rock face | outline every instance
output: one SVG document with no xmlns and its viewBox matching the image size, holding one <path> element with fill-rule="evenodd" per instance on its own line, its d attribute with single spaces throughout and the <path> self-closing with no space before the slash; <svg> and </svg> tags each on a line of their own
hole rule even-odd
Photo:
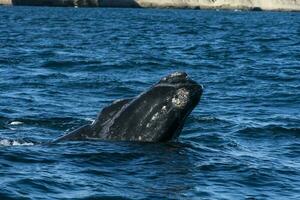
<svg viewBox="0 0 300 200">
<path fill-rule="evenodd" d="M 141 5 L 140 5 L 138 0 L 99 0 L 99 3 L 100 7 L 127 7 L 132 8 L 141 7 Z"/>
<path fill-rule="evenodd" d="M 42 6 L 67 6 L 90 7 L 146 7 L 169 8 L 169 7 L 176 8 L 187 8 L 210 9 L 233 9 L 256 10 L 279 10 L 296 11 L 300 11 L 300 0 L 0 0 L 0 4 L 9 5 L 19 5 Z"/>
<path fill-rule="evenodd" d="M 12 5 L 16 5 L 31 6 L 69 6 L 88 7 L 99 7 L 99 0 L 10 0 L 12 1 Z M 1 1 L 3 0 L 0 0 Z"/>
<path fill-rule="evenodd" d="M 220 9 L 230 9 L 263 10 L 283 10 L 300 11 L 300 0 L 135 0 L 143 7 L 175 7 L 182 8 L 186 7 L 187 8 Z"/>
<path fill-rule="evenodd" d="M 12 1 L 10 0 L 0 0 L 0 5 L 12 5 Z"/>
</svg>

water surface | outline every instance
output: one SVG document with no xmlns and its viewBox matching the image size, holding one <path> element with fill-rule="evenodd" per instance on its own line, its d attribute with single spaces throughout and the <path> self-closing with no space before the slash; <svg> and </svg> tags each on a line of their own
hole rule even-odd
<svg viewBox="0 0 300 200">
<path fill-rule="evenodd" d="M 139 9 L 88 9 L 21 7 L 0 7 L 0 199 L 67 199 L 257 199 L 300 199 L 300 18 L 299 13 L 257 12 Z M 54 139 L 68 131 L 92 121 L 103 106 L 116 99 L 132 97 L 147 89 L 163 76 L 178 70 L 187 72 L 190 76 L 205 87 L 201 102 L 188 119 L 178 142 L 158 144 L 119 142 L 77 142 L 48 145 L 40 144 Z"/>
</svg>

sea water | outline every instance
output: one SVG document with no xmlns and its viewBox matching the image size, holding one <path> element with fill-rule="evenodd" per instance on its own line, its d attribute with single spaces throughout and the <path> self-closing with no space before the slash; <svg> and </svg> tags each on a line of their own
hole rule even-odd
<svg viewBox="0 0 300 200">
<path fill-rule="evenodd" d="M 94 9 L 19 7 L 0 7 L 0 199 L 229 199 L 300 199 L 300 13 L 282 12 L 250 12 L 156 9 Z M 102 107 L 117 99 L 133 97 L 146 90 L 164 76 L 175 71 L 185 71 L 193 79 L 204 86 L 204 92 L 200 103 L 188 118 L 178 141 L 159 144 L 126 142 L 74 142 L 51 145 L 44 144 L 71 130 L 93 121 Z"/>
</svg>

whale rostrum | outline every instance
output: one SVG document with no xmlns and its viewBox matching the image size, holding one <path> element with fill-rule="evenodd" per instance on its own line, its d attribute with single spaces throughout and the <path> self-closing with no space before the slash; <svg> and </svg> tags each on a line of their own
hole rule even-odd
<svg viewBox="0 0 300 200">
<path fill-rule="evenodd" d="M 118 100 L 103 108 L 93 123 L 85 125 L 53 141 L 55 142 L 85 140 L 104 140 L 127 141 L 160 142 L 165 142 L 171 140 L 177 139 L 183 127 L 187 117 L 197 105 L 199 102 L 203 91 L 203 87 L 193 80 L 189 78 L 187 74 L 183 72 L 176 72 L 162 78 L 158 83 L 153 85 L 150 89 L 133 98 Z"/>
</svg>

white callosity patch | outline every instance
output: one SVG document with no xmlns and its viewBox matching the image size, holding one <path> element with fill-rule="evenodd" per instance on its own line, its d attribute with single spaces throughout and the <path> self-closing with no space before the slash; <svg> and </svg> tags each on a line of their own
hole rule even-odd
<svg viewBox="0 0 300 200">
<path fill-rule="evenodd" d="M 166 113 L 167 111 L 167 107 L 166 106 L 162 106 L 161 111 L 162 112 L 158 112 L 153 115 L 151 119 L 151 120 L 152 121 L 146 124 L 146 126 L 148 129 L 151 125 L 151 122 L 152 122 L 158 119 L 161 115 L 162 114 Z"/>
<path fill-rule="evenodd" d="M 166 107 L 167 106 L 163 106 L 161 110 L 164 114 L 167 110 Z"/>
<path fill-rule="evenodd" d="M 184 108 L 186 105 L 188 101 L 189 91 L 188 91 L 184 88 L 182 88 L 178 90 L 177 91 L 176 95 L 172 98 L 172 102 L 175 107 L 180 108 Z"/>
<path fill-rule="evenodd" d="M 183 74 L 179 72 L 175 72 L 171 74 L 170 77 L 171 78 L 175 77 L 180 76 Z"/>
<path fill-rule="evenodd" d="M 153 121 L 157 119 L 159 115 L 159 113 L 155 113 L 151 119 Z"/>
<path fill-rule="evenodd" d="M 163 81 L 165 81 L 169 79 L 175 78 L 176 77 L 180 77 L 184 75 L 185 76 L 187 75 L 180 72 L 175 72 L 171 74 L 167 77 L 162 78 Z"/>
</svg>

